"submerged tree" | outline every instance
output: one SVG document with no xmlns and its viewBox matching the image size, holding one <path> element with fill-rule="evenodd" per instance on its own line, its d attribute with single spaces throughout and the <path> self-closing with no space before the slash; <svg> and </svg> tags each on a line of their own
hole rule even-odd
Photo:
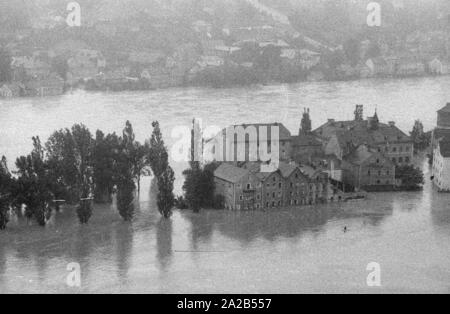
<svg viewBox="0 0 450 314">
<path fill-rule="evenodd" d="M 149 163 L 151 167 L 152 171 L 156 178 L 159 178 L 164 171 L 168 168 L 169 164 L 168 157 L 168 153 L 162 138 L 162 134 L 160 128 L 159 122 L 157 121 L 152 123 L 153 130 L 150 141 L 148 156 Z"/>
<path fill-rule="evenodd" d="M 52 192 L 54 185 L 53 179 L 50 173 L 49 167 L 44 158 L 44 150 L 42 147 L 39 137 L 33 137 L 33 150 L 30 155 L 19 157 L 16 162 L 18 176 L 16 194 L 19 202 L 26 205 L 26 214 L 27 218 L 35 217 L 39 225 L 45 226 L 46 222 L 51 216 L 51 210 L 50 205 L 54 200 L 54 196 Z"/>
<path fill-rule="evenodd" d="M 6 157 L 5 159 L 4 155 L 0 161 L 0 230 L 4 230 L 8 222 L 8 212 L 10 208 L 11 204 L 11 188 L 12 180 L 11 175 L 7 167 Z"/>
<path fill-rule="evenodd" d="M 185 170 L 183 173 L 185 180 L 183 185 L 183 189 L 185 196 L 185 200 L 189 208 L 195 212 L 199 212 L 202 206 L 202 199 L 200 191 L 202 172 L 199 162 L 190 162 L 190 168 Z"/>
<path fill-rule="evenodd" d="M 119 137 L 114 133 L 106 136 L 99 129 L 96 133 L 93 155 L 93 177 L 95 188 L 94 193 L 95 203 L 111 203 L 115 179 L 115 158 L 119 148 Z"/>
<path fill-rule="evenodd" d="M 135 181 L 136 181 L 138 193 L 140 193 L 141 177 L 144 176 L 148 176 L 151 174 L 150 165 L 150 161 L 148 157 L 150 148 L 148 142 L 143 145 L 139 142 L 135 140 L 135 136 L 133 128 L 131 123 L 127 120 L 126 126 L 123 132 L 123 145 L 124 145 L 132 165 L 132 174 Z"/>
<path fill-rule="evenodd" d="M 169 165 L 164 172 L 160 176 L 158 179 L 158 198 L 157 202 L 159 211 L 166 219 L 170 218 L 172 214 L 172 209 L 174 205 L 175 199 L 173 192 L 175 177 L 172 169 Z"/>
<path fill-rule="evenodd" d="M 195 212 L 197 212 L 202 208 L 220 208 L 223 201 L 215 197 L 214 171 L 216 170 L 219 164 L 214 162 L 207 164 L 202 168 L 198 162 L 191 162 L 190 168 L 184 171 L 185 181 L 183 185 L 183 190 L 185 194 L 185 200 L 189 208 Z"/>
<path fill-rule="evenodd" d="M 411 138 L 414 144 L 414 151 L 417 152 L 425 150 L 430 144 L 430 136 L 427 135 L 424 131 L 424 127 L 421 121 L 416 119 L 413 129 L 410 133 Z"/>
<path fill-rule="evenodd" d="M 52 191 L 57 199 L 64 200 L 69 204 L 73 204 L 77 203 L 79 198 L 78 185 L 78 181 L 79 179 L 77 166 L 75 142 L 72 133 L 69 129 L 62 129 L 53 133 L 47 141 L 45 145 L 48 165 L 49 165 L 50 173 L 53 179 L 54 185 Z"/>
<path fill-rule="evenodd" d="M 79 203 L 77 210 L 79 219 L 82 224 L 87 223 L 92 214 L 92 193 L 93 189 L 92 168 L 92 154 L 94 145 L 91 133 L 88 128 L 81 124 L 81 125 L 76 124 L 72 128 L 72 134 L 75 146 L 75 155 L 77 174 L 77 188 Z"/>
<path fill-rule="evenodd" d="M 123 138 L 121 138 L 119 147 L 115 162 L 116 166 L 117 201 L 117 206 L 120 214 L 125 221 L 131 221 L 134 216 L 134 196 L 136 188 L 134 180 L 134 172 L 133 157 L 134 145 L 132 144 L 134 141 L 134 134 L 132 131 L 131 125 L 128 121 L 123 132 Z"/>
<path fill-rule="evenodd" d="M 159 212 L 167 219 L 171 217 L 173 208 L 175 201 L 175 197 L 173 193 L 175 177 L 173 170 L 169 165 L 169 158 L 168 151 L 162 138 L 162 134 L 160 129 L 159 122 L 156 121 L 152 123 L 153 129 L 152 135 L 150 141 L 148 159 L 152 170 L 157 180 L 158 188 L 157 204 Z"/>
<path fill-rule="evenodd" d="M 396 167 L 396 179 L 401 180 L 401 187 L 408 190 L 416 190 L 421 189 L 424 183 L 425 183 L 424 178 L 424 174 L 422 170 L 411 165 L 406 165 L 404 166 L 400 166 Z"/>
<path fill-rule="evenodd" d="M 117 186 L 117 204 L 118 210 L 122 218 L 126 221 L 131 221 L 134 216 L 134 196 L 136 188 L 130 172 L 119 179 Z"/>
</svg>

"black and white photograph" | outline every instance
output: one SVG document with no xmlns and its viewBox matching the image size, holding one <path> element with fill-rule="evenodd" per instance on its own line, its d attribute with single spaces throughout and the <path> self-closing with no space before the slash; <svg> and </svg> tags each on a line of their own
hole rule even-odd
<svg viewBox="0 0 450 314">
<path fill-rule="evenodd" d="M 450 0 L 0 0 L 0 294 L 95 294 L 172 296 L 166 307 L 179 312 L 271 311 L 282 305 L 277 296 L 324 294 L 450 294 Z"/>
</svg>

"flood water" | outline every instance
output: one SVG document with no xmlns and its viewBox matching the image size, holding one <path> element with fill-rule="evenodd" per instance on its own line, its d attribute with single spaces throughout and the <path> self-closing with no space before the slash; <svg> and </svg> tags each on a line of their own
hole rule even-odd
<svg viewBox="0 0 450 314">
<path fill-rule="evenodd" d="M 176 211 L 170 221 L 162 220 L 157 212 L 148 178 L 143 186 L 135 220 L 130 225 L 122 221 L 114 205 L 96 208 L 88 226 L 79 226 L 74 209 L 67 208 L 55 215 L 47 227 L 29 226 L 26 221 L 13 219 L 5 232 L 0 232 L 0 293 L 21 292 L 85 292 L 216 293 L 387 292 L 450 293 L 450 194 L 437 194 L 428 182 L 423 192 L 370 194 L 369 199 L 364 201 L 264 212 L 250 212 L 204 211 L 199 214 Z M 372 80 L 356 82 L 313 83 L 218 90 L 210 89 L 176 89 L 137 93 L 106 94 L 78 92 L 54 98 L 0 100 L 0 155 L 5 154 L 11 163 L 18 155 L 28 153 L 31 148 L 31 136 L 38 135 L 45 139 L 56 129 L 82 122 L 93 131 L 98 128 L 108 132 L 120 132 L 127 118 L 132 122 L 139 141 L 151 135 L 151 120 L 159 120 L 169 149 L 175 140 L 170 137 L 173 127 L 188 124 L 193 117 L 201 117 L 206 125 L 224 126 L 237 123 L 282 121 L 294 134 L 298 128 L 303 107 L 310 107 L 314 128 L 325 122 L 327 118 L 351 119 L 355 104 L 366 104 L 366 114 L 371 114 L 377 108 L 381 121 L 395 120 L 404 131 L 410 130 L 416 118 L 420 118 L 428 129 L 435 124 L 437 110 L 450 100 L 450 77 L 402 80 Z M 366 280 L 369 273 L 366 268 L 370 262 L 378 262 L 381 268 L 381 287 L 367 287 Z M 81 288 L 67 287 L 68 264 L 74 262 L 81 265 Z M 177 194 L 182 182 L 180 174 L 186 164 L 171 162 L 177 173 Z M 429 178 L 428 168 L 425 162 L 423 166 Z"/>
</svg>

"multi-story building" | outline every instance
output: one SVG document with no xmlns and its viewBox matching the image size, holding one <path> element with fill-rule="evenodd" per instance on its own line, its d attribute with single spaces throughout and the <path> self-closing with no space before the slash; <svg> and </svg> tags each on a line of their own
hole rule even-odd
<svg viewBox="0 0 450 314">
<path fill-rule="evenodd" d="M 262 184 L 260 178 L 253 173 L 246 169 L 237 167 L 227 163 L 222 163 L 214 173 L 215 189 L 216 189 L 215 194 L 223 196 L 225 209 L 236 210 L 252 210 L 261 208 L 262 200 Z"/>
<path fill-rule="evenodd" d="M 273 156 L 272 149 L 278 150 L 278 156 L 279 160 L 289 160 L 292 152 L 292 140 L 290 131 L 281 123 L 269 123 L 265 124 L 247 124 L 231 126 L 223 130 L 213 138 L 205 141 L 204 152 L 207 156 L 216 161 L 237 162 L 254 161 L 268 161 L 267 158 Z M 269 156 L 262 156 L 263 152 Z"/>
<path fill-rule="evenodd" d="M 329 187 L 327 174 L 321 171 L 308 166 L 299 166 L 294 163 L 290 163 L 280 162 L 278 169 L 268 172 L 261 171 L 261 163 L 251 162 L 240 164 L 240 167 L 227 163 L 223 163 L 214 173 L 215 178 L 216 194 L 223 196 L 226 209 L 235 210 L 252 210 L 278 208 L 289 206 L 311 205 L 319 203 L 325 203 L 328 199 L 328 193 Z"/>
<path fill-rule="evenodd" d="M 393 162 L 382 154 L 378 152 L 371 151 L 369 147 L 365 145 L 360 145 L 349 154 L 344 156 L 342 164 L 343 172 L 343 182 L 352 186 L 357 190 L 376 191 L 393 190 L 395 185 L 395 166 Z"/>
<path fill-rule="evenodd" d="M 310 179 L 304 174 L 302 172 L 299 166 L 294 164 L 280 163 L 279 168 L 281 174 L 284 180 L 284 206 L 292 206 L 305 205 L 309 204 L 308 194 L 309 188 Z"/>
<path fill-rule="evenodd" d="M 450 192 L 450 102 L 445 107 L 438 111 L 437 126 L 433 132 L 432 141 L 433 156 L 432 179 L 434 184 L 440 192 Z"/>
<path fill-rule="evenodd" d="M 355 112 L 355 119 L 351 121 L 335 121 L 333 118 L 313 132 L 325 142 L 325 154 L 333 154 L 342 159 L 344 155 L 350 153 L 350 150 L 362 144 L 368 145 L 373 150 L 382 154 L 391 160 L 395 165 L 408 165 L 412 163 L 414 150 L 412 140 L 392 122 L 385 124 L 379 121 L 377 113 L 366 120 L 363 119 L 363 107 L 358 105 Z"/>
</svg>

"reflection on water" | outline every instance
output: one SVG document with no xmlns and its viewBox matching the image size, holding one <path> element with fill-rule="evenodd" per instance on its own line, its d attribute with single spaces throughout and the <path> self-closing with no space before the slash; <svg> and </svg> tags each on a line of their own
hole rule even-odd
<svg viewBox="0 0 450 314">
<path fill-rule="evenodd" d="M 437 194 L 428 183 L 423 193 L 389 193 L 371 194 L 367 201 L 331 204 L 266 212 L 243 212 L 207 211 L 197 214 L 188 211 L 175 213 L 171 220 L 162 219 L 151 203 L 141 203 L 132 224 L 122 222 L 114 205 L 96 207 L 91 222 L 85 226 L 78 225 L 75 210 L 66 207 L 56 215 L 54 224 L 43 229 L 36 226 L 27 226 L 21 218 L 0 235 L 0 292 L 234 292 L 372 292 L 365 285 L 365 266 L 374 260 L 382 265 L 385 292 L 446 292 L 450 282 L 450 196 L 445 194 Z M 81 265 L 82 288 L 75 290 L 66 286 L 67 264 L 75 261 Z"/>
<path fill-rule="evenodd" d="M 161 217 L 157 224 L 156 228 L 157 228 L 156 232 L 157 248 L 157 259 L 159 263 L 160 267 L 162 271 L 166 271 L 170 265 L 172 255 L 173 251 L 172 244 L 172 221 L 162 218 Z"/>
<path fill-rule="evenodd" d="M 450 194 L 437 194 L 428 182 L 423 192 L 371 194 L 368 200 L 265 212 L 204 211 L 200 214 L 176 211 L 170 221 L 162 219 L 156 209 L 154 180 L 147 178 L 143 183 L 135 219 L 131 224 L 122 221 L 115 204 L 96 207 L 88 226 L 79 226 L 74 208 L 63 207 L 46 228 L 28 224 L 25 218 L 13 217 L 6 231 L 0 233 L 0 292 L 76 292 L 245 293 L 352 292 L 450 292 Z M 195 89 L 113 94 L 88 94 L 81 92 L 60 97 L 40 99 L 1 100 L 0 131 L 0 154 L 7 153 L 10 161 L 19 154 L 27 153 L 31 147 L 30 136 L 38 134 L 45 138 L 54 130 L 81 121 L 93 130 L 99 127 L 106 132 L 121 131 L 124 121 L 110 117 L 125 117 L 132 121 L 139 141 L 149 136 L 151 120 L 160 120 L 169 148 L 174 139 L 167 138 L 174 126 L 188 125 L 193 115 L 204 119 L 206 124 L 224 125 L 242 122 L 267 121 L 282 121 L 292 130 L 298 129 L 301 107 L 307 104 L 311 109 L 315 127 L 328 117 L 351 118 L 354 103 L 378 104 L 378 111 L 383 120 L 397 120 L 406 131 L 418 116 L 423 118 L 426 126 L 433 126 L 435 117 L 429 115 L 450 98 L 449 77 L 436 79 L 385 80 L 269 86 L 263 88 L 212 90 Z M 366 265 L 371 262 L 379 262 L 382 270 L 382 288 L 374 291 L 366 286 Z M 67 265 L 74 262 L 81 265 L 82 286 L 78 289 L 66 287 Z M 181 191 L 181 171 L 188 165 L 173 163 L 177 176 L 177 192 Z"/>
</svg>

